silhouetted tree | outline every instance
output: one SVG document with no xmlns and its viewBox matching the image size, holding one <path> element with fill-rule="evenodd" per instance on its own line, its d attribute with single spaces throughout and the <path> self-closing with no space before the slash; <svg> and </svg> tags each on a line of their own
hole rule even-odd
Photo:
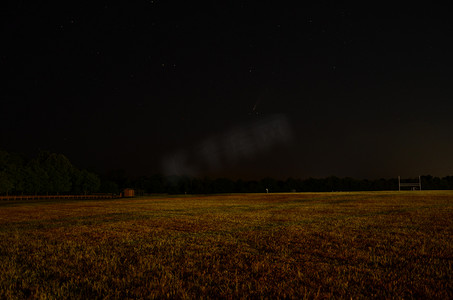
<svg viewBox="0 0 453 300">
<path fill-rule="evenodd" d="M 73 185 L 72 192 L 75 194 L 87 194 L 94 193 L 99 191 L 101 185 L 101 181 L 97 175 L 86 170 L 78 170 L 74 168 L 73 171 L 73 180 L 72 178 Z"/>
<path fill-rule="evenodd" d="M 0 170 L 0 194 L 4 194 L 8 195 L 8 193 L 12 190 L 14 186 L 8 175 L 6 171 L 2 170 Z"/>
<path fill-rule="evenodd" d="M 246 185 L 246 184 L 243 180 L 239 179 L 235 182 L 234 192 L 238 193 L 242 193 L 247 192 Z"/>
<path fill-rule="evenodd" d="M 11 179 L 10 172 L 9 157 L 9 153 L 5 151 L 1 150 L 0 151 L 0 193 L 3 194 L 8 194 L 14 187 L 14 185 Z"/>
<path fill-rule="evenodd" d="M 118 186 L 120 190 L 131 187 L 132 185 L 130 178 L 127 175 L 125 170 L 119 169 L 114 170 L 110 171 L 103 176 L 105 179 L 116 183 Z"/>
<path fill-rule="evenodd" d="M 234 182 L 231 180 L 227 178 L 217 178 L 219 179 L 215 179 L 212 183 L 212 191 L 215 193 L 230 193 L 234 191 Z"/>
<path fill-rule="evenodd" d="M 118 186 L 115 182 L 106 179 L 102 179 L 101 178 L 99 191 L 102 193 L 108 193 L 115 194 L 119 194 L 120 190 Z"/>
<path fill-rule="evenodd" d="M 38 156 L 38 161 L 41 167 L 47 174 L 49 182 L 48 183 L 48 188 L 47 192 L 53 194 L 66 193 L 71 191 L 72 185 L 72 181 L 74 169 L 68 158 L 61 154 L 52 153 L 48 152 L 41 152 Z"/>
<path fill-rule="evenodd" d="M 157 174 L 150 177 L 150 186 L 148 190 L 149 193 L 162 193 L 166 192 L 165 187 L 165 180 L 164 176 L 160 175 L 161 174 Z"/>
</svg>

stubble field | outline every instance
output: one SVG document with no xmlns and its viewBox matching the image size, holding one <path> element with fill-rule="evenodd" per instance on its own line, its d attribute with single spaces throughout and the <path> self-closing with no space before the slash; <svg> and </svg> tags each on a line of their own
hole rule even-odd
<svg viewBox="0 0 453 300">
<path fill-rule="evenodd" d="M 453 251 L 453 191 L 423 191 L 419 192 L 393 192 L 250 194 L 142 198 L 98 201 L 34 202 L 0 202 L 0 298 L 222 298 L 422 298 L 453 299 L 452 275 Z"/>
</svg>

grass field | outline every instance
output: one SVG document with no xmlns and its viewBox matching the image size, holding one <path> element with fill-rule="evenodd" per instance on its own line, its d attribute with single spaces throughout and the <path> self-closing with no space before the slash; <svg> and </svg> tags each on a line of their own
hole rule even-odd
<svg viewBox="0 0 453 300">
<path fill-rule="evenodd" d="M 261 298 L 351 298 L 422 298 L 453 299 L 453 191 L 423 191 L 419 192 L 368 192 L 346 193 L 256 194 L 140 198 L 115 200 L 50 202 L 0 202 L 0 298 Z"/>
</svg>

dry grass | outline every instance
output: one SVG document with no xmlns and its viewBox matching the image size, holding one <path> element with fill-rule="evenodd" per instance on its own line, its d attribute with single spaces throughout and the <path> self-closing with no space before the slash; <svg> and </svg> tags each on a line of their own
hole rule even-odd
<svg viewBox="0 0 453 300">
<path fill-rule="evenodd" d="M 22 203 L 0 202 L 0 298 L 251 298 L 351 298 L 426 298 L 453 299 L 452 280 L 453 242 L 453 191 L 434 192 L 388 192 L 224 195 L 118 200 L 63 202 L 36 202 Z"/>
</svg>

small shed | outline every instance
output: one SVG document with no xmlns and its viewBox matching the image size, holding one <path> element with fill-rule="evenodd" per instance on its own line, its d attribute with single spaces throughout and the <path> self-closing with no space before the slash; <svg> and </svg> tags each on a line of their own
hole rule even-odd
<svg viewBox="0 0 453 300">
<path fill-rule="evenodd" d="M 135 195 L 135 190 L 133 189 L 128 188 L 124 189 L 123 193 L 123 197 L 134 197 Z"/>
</svg>

